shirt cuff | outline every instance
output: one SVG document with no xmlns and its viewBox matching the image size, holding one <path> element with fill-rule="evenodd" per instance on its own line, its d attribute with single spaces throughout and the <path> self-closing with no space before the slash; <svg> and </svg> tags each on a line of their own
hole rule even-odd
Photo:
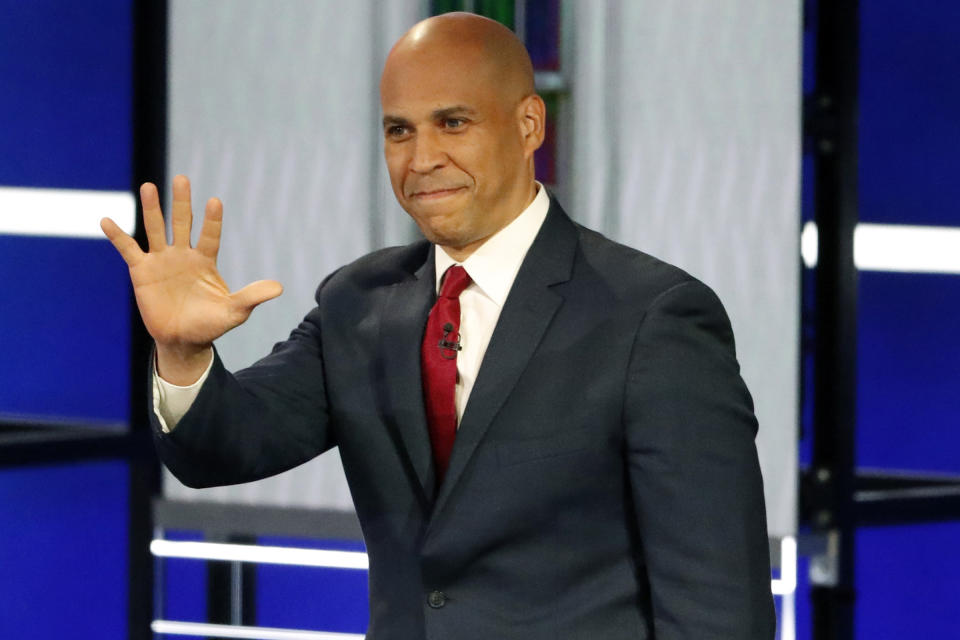
<svg viewBox="0 0 960 640">
<path fill-rule="evenodd" d="M 190 408 L 198 395 L 203 384 L 211 371 L 214 359 L 212 353 L 210 362 L 200 378 L 194 383 L 188 386 L 180 386 L 167 382 L 158 375 L 155 362 L 153 369 L 153 408 L 164 433 L 170 433 Z"/>
</svg>

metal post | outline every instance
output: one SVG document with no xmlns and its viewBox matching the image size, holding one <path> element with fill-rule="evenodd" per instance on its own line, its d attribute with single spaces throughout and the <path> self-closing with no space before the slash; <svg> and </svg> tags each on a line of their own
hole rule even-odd
<svg viewBox="0 0 960 640">
<path fill-rule="evenodd" d="M 147 365 L 151 344 L 131 294 L 130 439 L 133 451 L 129 459 L 128 612 L 128 637 L 132 640 L 147 640 L 154 637 L 149 626 L 153 618 L 154 586 L 154 561 L 148 550 L 153 535 L 152 500 L 160 491 L 160 467 L 155 455 L 150 452 L 150 427 L 147 421 Z M 133 144 L 132 189 L 136 194 L 140 183 L 149 180 L 161 185 L 165 183 L 167 78 L 166 69 L 167 37 L 167 0 L 146 0 L 132 3 L 133 29 L 133 87 L 132 130 Z M 139 216 L 135 238 L 145 247 L 145 235 Z"/>
<path fill-rule="evenodd" d="M 854 548 L 856 526 L 854 511 L 857 325 L 857 274 L 853 254 L 854 230 L 858 219 L 857 184 L 857 152 L 859 13 L 857 0 L 817 3 L 816 88 L 811 115 L 816 156 L 815 183 L 816 220 L 819 238 L 819 252 L 815 283 L 814 428 L 811 519 L 814 529 L 829 535 L 831 552 L 814 565 L 813 578 L 818 584 L 812 589 L 814 637 L 818 640 L 851 640 L 854 636 Z"/>
<path fill-rule="evenodd" d="M 221 624 L 256 626 L 256 565 L 241 562 L 209 561 L 207 565 L 207 622 Z M 256 536 L 233 534 L 225 537 L 215 536 L 210 537 L 211 541 L 253 545 L 257 544 Z"/>
</svg>

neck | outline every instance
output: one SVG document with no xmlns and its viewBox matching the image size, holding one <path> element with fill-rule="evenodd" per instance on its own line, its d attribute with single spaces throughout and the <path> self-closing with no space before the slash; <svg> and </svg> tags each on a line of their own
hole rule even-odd
<svg viewBox="0 0 960 640">
<path fill-rule="evenodd" d="M 514 214 L 505 220 L 503 224 L 487 236 L 462 246 L 456 246 L 440 245 L 452 259 L 459 263 L 463 262 L 493 236 L 512 222 L 531 204 L 538 194 L 537 184 L 531 179 L 523 204 L 518 208 Z"/>
</svg>

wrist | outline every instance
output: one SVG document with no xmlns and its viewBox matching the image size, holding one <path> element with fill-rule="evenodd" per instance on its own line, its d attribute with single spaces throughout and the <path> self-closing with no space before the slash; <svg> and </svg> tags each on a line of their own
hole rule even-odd
<svg viewBox="0 0 960 640">
<path fill-rule="evenodd" d="M 204 373 L 213 357 L 212 345 L 174 345 L 157 343 L 156 348 L 156 372 L 165 381 L 178 386 L 189 386 L 196 382 Z"/>
</svg>

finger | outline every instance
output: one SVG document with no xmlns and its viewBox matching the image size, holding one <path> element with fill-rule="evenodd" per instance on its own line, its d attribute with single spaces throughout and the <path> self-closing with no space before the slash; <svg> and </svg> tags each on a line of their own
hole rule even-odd
<svg viewBox="0 0 960 640">
<path fill-rule="evenodd" d="M 176 175 L 173 180 L 172 226 L 173 234 L 173 245 L 178 246 L 189 247 L 192 221 L 191 194 L 189 179 L 183 175 Z"/>
<path fill-rule="evenodd" d="M 143 184 L 140 189 L 141 202 L 143 211 L 143 220 L 150 251 L 161 251 L 167 247 L 164 221 L 159 202 L 159 196 L 155 185 L 149 182 Z"/>
<path fill-rule="evenodd" d="M 129 267 L 132 267 L 143 259 L 144 254 L 135 240 L 127 234 L 110 218 L 102 218 L 100 222 L 101 229 L 119 253 Z"/>
<path fill-rule="evenodd" d="M 283 293 L 283 287 L 279 282 L 271 280 L 261 280 L 252 283 L 244 287 L 230 296 L 232 300 L 248 314 L 255 307 L 264 302 L 277 297 Z"/>
<path fill-rule="evenodd" d="M 220 200 L 216 198 L 211 198 L 206 205 L 203 223 L 196 247 L 200 253 L 216 261 L 217 255 L 219 250 L 222 225 L 222 204 Z"/>
</svg>

